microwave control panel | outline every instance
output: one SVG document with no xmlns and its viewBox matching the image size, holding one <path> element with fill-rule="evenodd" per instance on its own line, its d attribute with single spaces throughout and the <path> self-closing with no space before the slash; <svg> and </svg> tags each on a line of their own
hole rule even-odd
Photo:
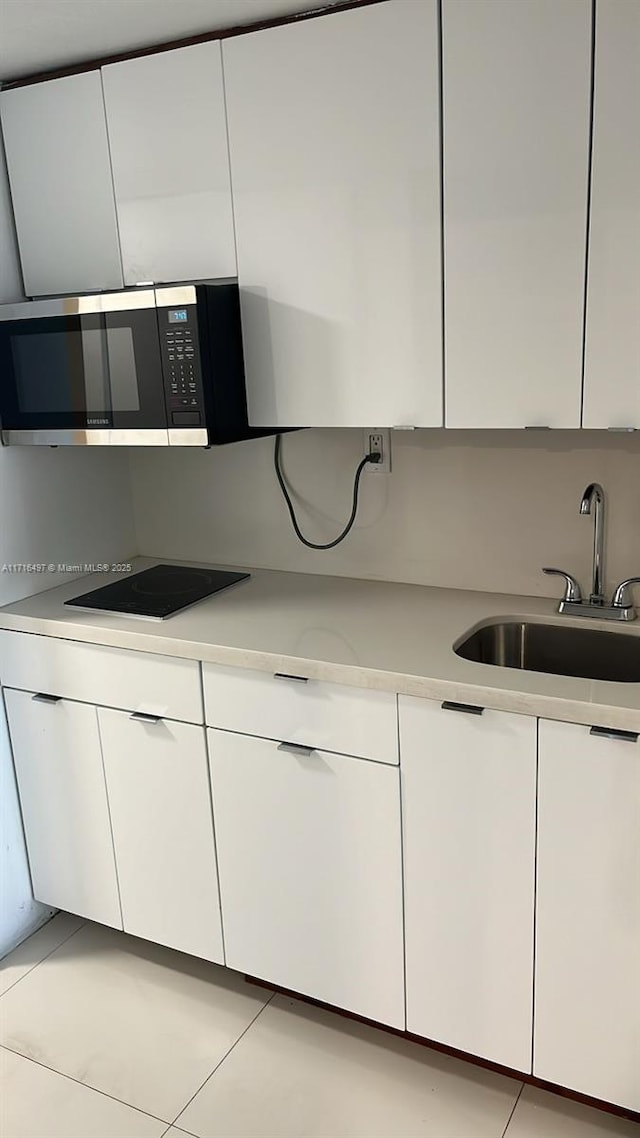
<svg viewBox="0 0 640 1138">
<path fill-rule="evenodd" d="M 201 370 L 197 330 L 197 310 L 195 304 L 175 308 L 165 307 L 158 308 L 166 397 L 169 425 L 182 427 L 199 426 L 204 423 Z"/>
</svg>

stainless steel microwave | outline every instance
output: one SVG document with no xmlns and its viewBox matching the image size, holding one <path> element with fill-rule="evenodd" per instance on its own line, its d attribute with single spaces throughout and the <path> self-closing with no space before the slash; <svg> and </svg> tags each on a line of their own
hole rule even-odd
<svg viewBox="0 0 640 1138">
<path fill-rule="evenodd" d="M 3 443 L 36 445 L 205 446 L 273 433 L 248 427 L 238 286 L 236 280 L 132 289 L 120 292 L 53 299 L 0 306 L 0 416 Z"/>
</svg>

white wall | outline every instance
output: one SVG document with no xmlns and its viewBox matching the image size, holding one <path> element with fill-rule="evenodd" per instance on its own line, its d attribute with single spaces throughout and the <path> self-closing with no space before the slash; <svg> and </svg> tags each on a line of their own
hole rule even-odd
<svg viewBox="0 0 640 1138">
<path fill-rule="evenodd" d="M 189 450 L 160 455 L 140 450 L 132 453 L 134 504 L 139 548 L 154 556 L 355 576 L 532 595 L 559 595 L 560 581 L 542 576 L 542 565 L 560 566 L 579 575 L 586 589 L 591 578 L 592 520 L 578 515 L 579 500 L 588 481 L 601 480 L 609 497 L 607 585 L 640 570 L 640 438 L 596 432 L 475 432 L 426 430 L 392 434 L 393 472 L 390 477 L 367 473 L 362 478 L 361 507 L 356 528 L 340 547 L 326 553 L 307 550 L 295 539 L 272 469 L 273 440 L 265 439 L 207 451 Z M 349 512 L 353 471 L 361 454 L 362 432 L 350 430 L 313 430 L 284 437 L 284 466 L 297 492 L 297 510 L 304 532 L 316 541 L 335 537 Z"/>
<path fill-rule="evenodd" d="M 68 564 L 126 559 L 136 553 L 126 453 L 122 452 L 28 448 L 0 448 L 0 603 L 4 604 L 70 579 L 68 575 L 12 573 L 3 568 L 8 563 L 50 562 Z M 3 707 L 0 713 L 0 957 L 47 919 L 50 911 L 32 900 L 31 889 Z"/>
<path fill-rule="evenodd" d="M 7 564 L 37 562 L 71 564 L 126 559 L 136 552 L 127 456 L 126 452 L 14 447 L 0 449 L 0 605 L 69 580 L 67 575 L 58 573 L 34 574 L 9 572 L 4 568 Z M 0 957 L 46 919 L 51 910 L 33 902 L 3 707 L 0 712 Z M 0 303 L 18 299 L 22 288 L 14 240 L 9 197 L 0 148 Z"/>
</svg>

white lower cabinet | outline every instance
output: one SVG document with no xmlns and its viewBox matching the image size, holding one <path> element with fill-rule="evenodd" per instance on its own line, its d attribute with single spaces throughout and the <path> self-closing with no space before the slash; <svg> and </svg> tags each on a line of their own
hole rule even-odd
<svg viewBox="0 0 640 1138">
<path fill-rule="evenodd" d="M 34 898 L 44 903 L 113 927 L 122 928 L 116 873 L 96 708 L 90 705 L 5 688 L 5 699 L 30 867 Z"/>
<path fill-rule="evenodd" d="M 487 709 L 480 714 L 444 708 L 437 702 L 409 697 L 399 697 L 404 854 L 407 1009 L 407 1028 L 412 1032 L 521 1071 L 531 1070 L 536 781 L 536 719 Z"/>
<path fill-rule="evenodd" d="M 224 960 L 214 839 L 207 762 L 205 730 L 200 726 L 99 708 L 98 713 L 114 839 L 124 927 L 127 932 L 218 963 Z"/>
<path fill-rule="evenodd" d="M 399 768 L 394 695 L 342 691 L 338 686 L 206 666 L 204 674 L 207 715 L 216 721 L 292 730 L 295 741 L 270 738 L 8 687 L 4 691 L 34 894 L 41 902 L 237 970 L 368 1018 L 626 1108 L 640 1112 L 640 741 L 638 736 L 465 705 L 399 696 Z M 5 633 L 1 644 L 4 676 L 23 684 L 35 671 L 66 689 L 147 704 L 159 701 L 184 716 L 202 714 L 197 672 L 127 652 L 95 657 L 100 674 L 89 684 L 78 675 L 72 646 L 61 655 L 49 644 L 45 666 L 30 642 Z M 314 731 L 339 750 L 313 748 Z M 129 692 L 116 680 L 123 670 L 135 682 Z"/>
<path fill-rule="evenodd" d="M 540 721 L 534 1075 L 538 1077 L 640 1112 L 640 741 L 577 725 Z"/>
<path fill-rule="evenodd" d="M 276 738 L 330 752 L 358 756 L 384 763 L 398 764 L 397 703 L 396 694 L 359 688 L 282 673 L 271 673 L 210 664 L 203 664 L 203 685 L 207 725 L 218 729 L 266 738 Z"/>
<path fill-rule="evenodd" d="M 404 998 L 399 774 L 397 767 L 323 751 L 281 750 L 277 742 L 210 729 L 209 748 L 227 965 L 233 968 L 400 1029 L 404 1027 Z"/>
</svg>

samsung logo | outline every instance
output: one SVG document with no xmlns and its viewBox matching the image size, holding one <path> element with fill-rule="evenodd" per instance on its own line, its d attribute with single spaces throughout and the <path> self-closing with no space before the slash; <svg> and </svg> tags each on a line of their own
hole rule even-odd
<svg viewBox="0 0 640 1138">
<path fill-rule="evenodd" d="M 87 418 L 87 426 L 96 425 L 110 425 L 111 421 L 107 418 Z"/>
</svg>

